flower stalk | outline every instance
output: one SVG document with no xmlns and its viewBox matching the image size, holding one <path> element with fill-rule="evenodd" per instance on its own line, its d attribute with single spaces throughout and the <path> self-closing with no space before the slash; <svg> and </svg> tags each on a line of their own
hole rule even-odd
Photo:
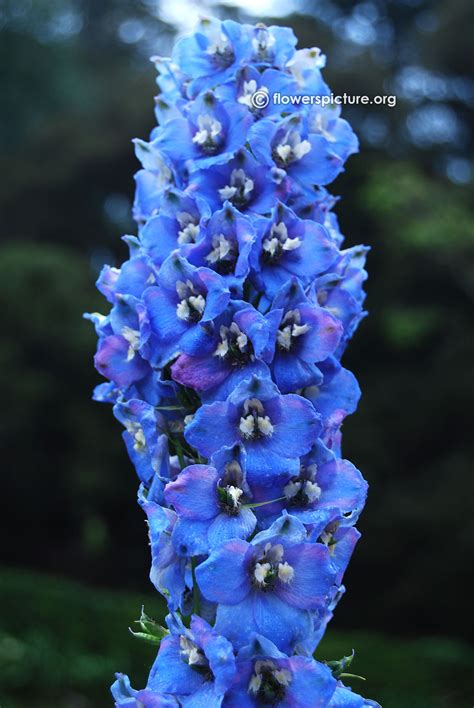
<svg viewBox="0 0 474 708">
<path fill-rule="evenodd" d="M 341 424 L 356 409 L 360 394 L 355 376 L 341 365 L 341 358 L 364 313 L 365 246 L 345 247 L 333 209 L 335 201 L 326 188 L 341 172 L 348 157 L 359 149 L 356 136 L 335 105 L 297 101 L 273 104 L 271 96 L 331 95 L 321 73 L 326 58 L 316 49 L 296 49 L 296 38 L 290 28 L 242 25 L 229 20 L 203 19 L 195 33 L 176 42 L 171 58 L 154 57 L 158 73 L 157 122 L 149 141 L 135 140 L 136 154 L 142 165 L 136 176 L 134 211 L 138 235 L 125 237 L 131 254 L 120 269 L 105 266 L 96 284 L 112 306 L 108 315 L 91 314 L 99 339 L 94 365 L 108 381 L 95 388 L 95 400 L 112 403 L 115 416 L 124 426 L 123 438 L 139 479 L 138 501 L 148 520 L 152 560 L 150 580 L 167 601 L 169 612 L 164 629 L 142 613 L 138 637 L 160 646 L 145 689 L 135 691 L 125 675 L 118 675 L 112 691 L 116 706 L 206 706 L 210 708 L 270 705 L 308 707 L 375 706 L 342 683 L 351 658 L 325 664 L 312 658 L 344 590 L 343 575 L 360 534 L 354 527 L 366 500 L 367 484 L 353 464 L 341 456 Z"/>
</svg>

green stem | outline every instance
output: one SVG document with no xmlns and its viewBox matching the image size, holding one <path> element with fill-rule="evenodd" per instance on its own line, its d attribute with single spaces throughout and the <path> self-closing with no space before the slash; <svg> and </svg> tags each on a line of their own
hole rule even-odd
<svg viewBox="0 0 474 708">
<path fill-rule="evenodd" d="M 283 496 L 283 497 L 278 498 L 259 503 L 242 505 L 242 508 L 246 508 L 250 509 L 259 507 L 273 503 L 281 500 L 285 500 L 287 498 Z"/>
<path fill-rule="evenodd" d="M 183 449 L 181 443 L 179 439 L 171 438 L 172 441 L 174 445 L 181 469 L 185 466 L 185 462 L 183 453 Z"/>
<path fill-rule="evenodd" d="M 196 580 L 195 569 L 197 565 L 197 562 L 195 558 L 192 558 L 191 561 L 192 572 L 193 588 L 193 604 L 192 606 L 193 610 L 193 614 L 200 615 L 200 592 Z"/>
<path fill-rule="evenodd" d="M 254 308 L 257 310 L 263 294 L 263 292 L 258 292 L 252 304 L 253 304 Z"/>
<path fill-rule="evenodd" d="M 185 406 L 174 405 L 170 405 L 168 406 L 156 406 L 156 409 L 159 410 L 171 411 L 174 410 L 186 410 Z"/>
</svg>

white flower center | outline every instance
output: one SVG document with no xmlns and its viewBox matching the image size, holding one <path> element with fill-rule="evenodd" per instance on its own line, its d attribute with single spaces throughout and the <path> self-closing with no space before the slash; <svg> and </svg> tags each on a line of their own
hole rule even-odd
<svg viewBox="0 0 474 708">
<path fill-rule="evenodd" d="M 243 492 L 243 490 L 237 487 L 231 485 L 227 485 L 229 486 L 226 486 L 226 491 L 229 497 L 232 501 L 235 508 L 238 508 L 239 504 L 240 497 L 242 496 Z"/>
<path fill-rule="evenodd" d="M 301 468 L 300 476 L 289 481 L 283 489 L 286 499 L 300 505 L 312 504 L 318 501 L 322 494 L 322 490 L 315 480 L 317 472 L 317 465 L 313 464 L 305 468 Z"/>
<path fill-rule="evenodd" d="M 273 436 L 274 428 L 269 417 L 264 414 L 264 409 L 262 403 L 257 399 L 247 399 L 244 403 L 244 415 L 240 418 L 239 429 L 242 436 L 247 439 L 254 439 L 262 436 L 269 437 Z"/>
<path fill-rule="evenodd" d="M 230 178 L 230 184 L 218 190 L 221 200 L 224 201 L 228 200 L 243 203 L 249 200 L 250 195 L 254 188 L 254 181 L 250 178 L 247 177 L 244 170 L 240 168 L 241 169 L 233 169 Z"/>
<path fill-rule="evenodd" d="M 232 243 L 226 239 L 222 233 L 218 235 L 213 237 L 212 242 L 213 249 L 211 250 L 205 258 L 209 263 L 214 264 L 228 256 L 232 249 Z"/>
<path fill-rule="evenodd" d="M 256 92 L 257 88 L 257 83 L 254 79 L 249 81 L 244 81 L 242 89 L 242 93 L 237 99 L 239 103 L 245 105 L 250 108 L 254 108 L 251 99 L 252 95 Z M 261 90 L 269 91 L 265 87 L 261 87 Z"/>
<path fill-rule="evenodd" d="M 198 115 L 198 130 L 195 134 L 192 140 L 195 143 L 200 146 L 215 146 L 218 138 L 222 131 L 222 126 L 220 122 L 208 114 Z"/>
<path fill-rule="evenodd" d="M 301 140 L 300 134 L 294 130 L 289 130 L 283 138 L 281 142 L 276 146 L 275 151 L 280 161 L 285 165 L 301 159 L 311 151 L 311 143 L 307 140 Z"/>
<path fill-rule="evenodd" d="M 293 340 L 307 333 L 311 328 L 309 324 L 300 324 L 301 318 L 300 311 L 296 309 L 287 312 L 277 332 L 277 342 L 280 348 L 289 352 L 293 344 Z"/>
<path fill-rule="evenodd" d="M 262 245 L 264 257 L 270 262 L 277 261 L 284 252 L 289 252 L 298 249 L 301 245 L 301 240 L 299 237 L 289 238 L 287 227 L 284 222 L 280 222 L 272 226 L 269 236 L 264 239 Z"/>
<path fill-rule="evenodd" d="M 181 655 L 190 666 L 207 666 L 208 662 L 202 650 L 193 642 L 185 636 L 181 634 L 180 639 L 180 651 Z"/>
<path fill-rule="evenodd" d="M 143 429 L 142 428 L 139 423 L 130 421 L 125 422 L 125 427 L 128 433 L 132 436 L 133 440 L 133 447 L 136 452 L 143 452 L 146 448 L 146 441 Z"/>
<path fill-rule="evenodd" d="M 178 244 L 182 245 L 196 242 L 199 231 L 199 225 L 194 223 L 193 217 L 189 214 L 185 212 L 181 212 L 176 215 L 177 220 L 181 228 L 178 233 Z"/>
<path fill-rule="evenodd" d="M 287 563 L 289 562 L 285 562 L 278 565 L 278 577 L 283 583 L 288 584 L 293 580 L 294 576 L 294 569 Z"/>
<path fill-rule="evenodd" d="M 263 556 L 255 564 L 253 570 L 253 581 L 256 586 L 261 589 L 266 589 L 273 584 L 276 579 L 286 584 L 290 584 L 294 577 L 294 569 L 288 562 L 283 561 L 284 551 L 282 544 L 276 544 L 272 546 L 271 543 L 267 543 L 264 549 Z"/>
<path fill-rule="evenodd" d="M 176 288 L 178 295 L 181 298 L 176 307 L 176 312 L 179 319 L 186 321 L 194 320 L 199 321 L 206 307 L 206 301 L 203 295 L 197 293 L 193 284 L 189 279 L 185 282 L 181 281 L 177 281 Z"/>
<path fill-rule="evenodd" d="M 229 328 L 221 324 L 219 335 L 221 339 L 214 352 L 214 356 L 218 356 L 223 359 L 232 353 L 235 357 L 239 358 L 240 354 L 245 355 L 253 361 L 254 357 L 248 347 L 249 343 L 247 335 L 243 332 L 240 329 L 236 323 L 232 322 Z"/>
<path fill-rule="evenodd" d="M 131 328 L 131 327 L 125 325 L 122 329 L 121 332 L 122 335 L 129 344 L 128 352 L 126 361 L 129 362 L 133 359 L 140 345 L 140 332 Z"/>
<path fill-rule="evenodd" d="M 279 668 L 273 661 L 267 660 L 257 660 L 254 666 L 254 672 L 249 683 L 248 691 L 258 697 L 260 690 L 266 688 L 275 693 L 275 704 L 280 702 L 284 695 L 284 690 L 292 681 L 292 673 L 286 669 Z"/>
</svg>

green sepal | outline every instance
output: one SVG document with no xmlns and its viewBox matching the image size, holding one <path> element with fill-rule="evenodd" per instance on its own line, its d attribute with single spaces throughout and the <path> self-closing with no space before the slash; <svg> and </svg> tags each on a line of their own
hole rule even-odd
<svg viewBox="0 0 474 708">
<path fill-rule="evenodd" d="M 333 677 L 339 679 L 344 673 L 346 677 L 347 676 L 352 676 L 354 675 L 345 673 L 352 663 L 353 658 L 355 653 L 353 648 L 352 654 L 349 654 L 349 656 L 343 656 L 342 659 L 336 659 L 333 661 L 327 661 L 323 662 L 331 669 Z M 363 678 L 361 675 L 356 678 Z"/>
<path fill-rule="evenodd" d="M 163 638 L 169 634 L 169 630 L 163 627 L 145 613 L 143 605 L 142 607 L 140 619 L 135 621 L 135 623 L 140 625 L 140 627 L 143 631 L 136 632 L 129 628 L 131 634 L 138 639 L 159 646 Z"/>
</svg>

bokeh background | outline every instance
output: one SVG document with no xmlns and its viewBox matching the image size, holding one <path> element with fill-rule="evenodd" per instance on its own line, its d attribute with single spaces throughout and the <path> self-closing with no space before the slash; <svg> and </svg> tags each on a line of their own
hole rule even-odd
<svg viewBox="0 0 474 708">
<path fill-rule="evenodd" d="M 190 30 L 200 13 L 293 26 L 301 47 L 318 45 L 329 56 L 325 76 L 335 93 L 398 95 L 397 107 L 346 107 L 345 114 L 360 135 L 363 153 L 353 158 L 331 189 L 343 198 L 337 209 L 348 244 L 370 244 L 368 295 L 369 318 L 363 322 L 344 360 L 357 375 L 364 393 L 358 412 L 346 422 L 344 451 L 372 484 L 368 504 L 359 524 L 363 536 L 346 577 L 347 590 L 319 655 L 330 660 L 357 649 L 353 671 L 368 678 L 364 685 L 354 680 L 353 687 L 391 708 L 472 707 L 473 620 L 472 573 L 474 543 L 472 454 L 474 242 L 473 171 L 474 58 L 473 54 L 474 6 L 471 0 L 307 0 L 232 0 L 223 5 L 177 0 L 4 0 L 0 2 L 1 147 L 0 358 L 2 481 L 0 604 L 0 705 L 4 708 L 92 708 L 110 705 L 108 689 L 115 670 L 128 671 L 137 687 L 144 682 L 154 651 L 127 633 L 143 602 L 148 613 L 159 618 L 164 610 L 147 579 L 149 560 L 143 512 L 134 503 L 137 484 L 110 409 L 90 401 L 90 391 L 99 378 L 91 366 L 96 338 L 81 312 L 104 309 L 93 283 L 103 262 L 118 265 L 127 255 L 119 235 L 135 232 L 130 213 L 136 164 L 130 139 L 147 136 L 153 125 L 154 70 L 147 56 L 168 53 L 176 35 Z"/>
</svg>

